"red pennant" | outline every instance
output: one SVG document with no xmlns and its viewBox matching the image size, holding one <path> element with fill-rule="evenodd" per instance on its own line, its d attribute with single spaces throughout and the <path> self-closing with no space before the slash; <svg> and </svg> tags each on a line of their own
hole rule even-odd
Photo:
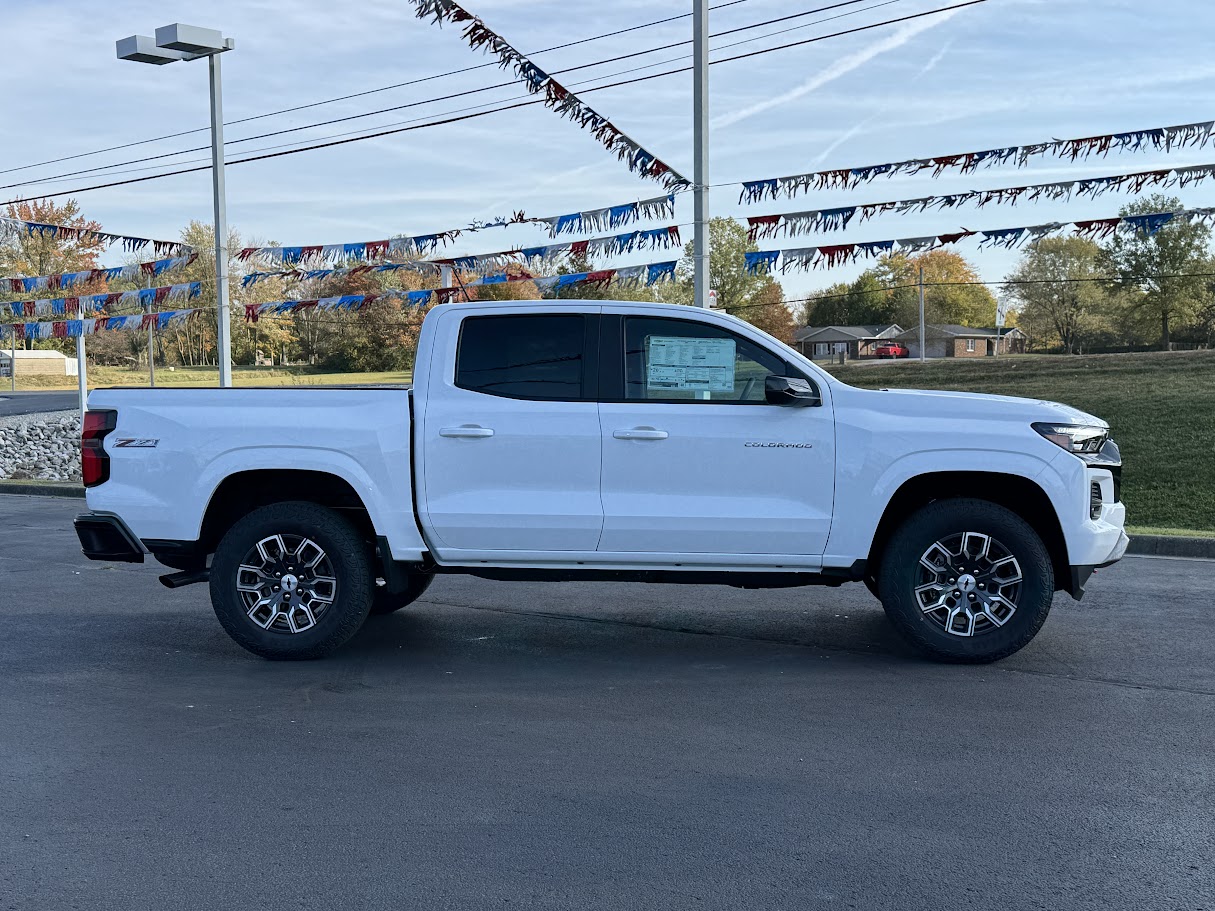
<svg viewBox="0 0 1215 911">
<path fill-rule="evenodd" d="M 584 240 L 572 243 L 570 249 L 570 254 L 574 256 L 583 256 L 587 255 L 589 248 L 589 240 Z"/>
<path fill-rule="evenodd" d="M 237 259 L 241 261 L 246 261 L 253 256 L 258 253 L 260 248 L 243 248 L 237 255 Z"/>
<path fill-rule="evenodd" d="M 251 323 L 256 323 L 259 319 L 259 304 L 245 304 L 245 321 Z"/>
<path fill-rule="evenodd" d="M 943 234 L 938 236 L 938 240 L 943 244 L 953 244 L 967 237 L 973 236 L 976 232 L 967 230 L 960 232 L 948 234 Z"/>
<path fill-rule="evenodd" d="M 80 308 L 79 299 L 78 297 L 69 297 L 65 299 L 65 309 L 69 312 L 78 312 Z"/>
<path fill-rule="evenodd" d="M 365 243 L 365 255 L 369 258 L 379 258 L 387 255 L 390 241 L 386 240 L 379 240 Z"/>
<path fill-rule="evenodd" d="M 304 246 L 301 251 L 300 261 L 307 260 L 312 257 L 320 254 L 323 248 L 320 245 Z"/>
<path fill-rule="evenodd" d="M 23 303 L 24 316 L 36 316 L 36 301 L 30 300 Z"/>
<path fill-rule="evenodd" d="M 155 289 L 154 298 L 155 303 L 158 304 L 163 303 L 169 295 L 170 291 L 170 287 L 159 287 Z"/>
<path fill-rule="evenodd" d="M 605 270 L 595 271 L 588 274 L 584 280 L 585 284 L 597 285 L 604 287 L 609 284 L 616 274 L 616 269 Z"/>
<path fill-rule="evenodd" d="M 775 237 L 781 219 L 781 215 L 766 215 L 768 216 L 748 217 L 749 228 L 748 233 L 748 241 L 753 242 L 760 238 L 768 238 Z"/>
<path fill-rule="evenodd" d="M 67 324 L 63 321 L 57 321 L 52 324 L 52 333 L 54 338 L 67 338 Z"/>
</svg>

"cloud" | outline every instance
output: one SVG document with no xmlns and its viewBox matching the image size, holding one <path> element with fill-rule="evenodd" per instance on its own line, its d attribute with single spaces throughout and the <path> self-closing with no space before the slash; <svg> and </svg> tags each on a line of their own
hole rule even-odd
<svg viewBox="0 0 1215 911">
<path fill-rule="evenodd" d="M 960 10 L 953 10 L 936 17 L 917 20 L 905 25 L 893 34 L 835 62 L 802 84 L 784 93 L 714 119 L 711 127 L 718 128 L 727 127 L 758 114 L 797 99 L 857 69 L 882 54 L 903 46 L 916 36 L 951 19 Z"/>
</svg>

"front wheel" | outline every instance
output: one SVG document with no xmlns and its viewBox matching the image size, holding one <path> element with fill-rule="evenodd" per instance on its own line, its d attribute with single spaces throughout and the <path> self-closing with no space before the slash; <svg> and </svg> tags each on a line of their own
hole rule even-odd
<svg viewBox="0 0 1215 911">
<path fill-rule="evenodd" d="M 893 535 L 882 557 L 879 583 L 880 599 L 891 622 L 913 645 L 937 660 L 960 663 L 985 663 L 1002 659 L 1020 650 L 1034 638 L 1048 616 L 1055 591 L 1052 559 L 1038 534 L 1024 520 L 1006 508 L 984 500 L 958 498 L 936 501 L 914 513 Z"/>
<path fill-rule="evenodd" d="M 313 659 L 329 654 L 353 636 L 367 618 L 372 598 L 371 548 L 361 533 L 344 517 L 328 508 L 310 502 L 282 502 L 257 509 L 235 523 L 221 539 L 211 564 L 210 581 L 212 604 L 219 621 L 238 644 L 257 655 L 272 659 Z"/>
</svg>

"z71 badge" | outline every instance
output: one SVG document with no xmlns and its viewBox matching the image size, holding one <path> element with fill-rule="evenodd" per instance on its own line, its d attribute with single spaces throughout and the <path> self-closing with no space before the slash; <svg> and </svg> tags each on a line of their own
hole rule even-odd
<svg viewBox="0 0 1215 911">
<path fill-rule="evenodd" d="M 159 441 L 158 439 L 147 439 L 125 438 L 116 440 L 115 444 L 115 448 L 157 448 Z"/>
</svg>

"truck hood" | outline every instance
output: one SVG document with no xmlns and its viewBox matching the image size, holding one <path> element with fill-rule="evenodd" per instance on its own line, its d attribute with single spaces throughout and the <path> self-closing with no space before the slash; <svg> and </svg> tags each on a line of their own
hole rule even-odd
<svg viewBox="0 0 1215 911">
<path fill-rule="evenodd" d="M 1102 419 L 1065 404 L 1043 400 L 999 395 L 933 390 L 899 389 L 853 390 L 864 397 L 863 406 L 875 411 L 907 417 L 916 416 L 959 419 L 1064 423 L 1097 426 L 1108 429 L 1109 425 Z"/>
</svg>

